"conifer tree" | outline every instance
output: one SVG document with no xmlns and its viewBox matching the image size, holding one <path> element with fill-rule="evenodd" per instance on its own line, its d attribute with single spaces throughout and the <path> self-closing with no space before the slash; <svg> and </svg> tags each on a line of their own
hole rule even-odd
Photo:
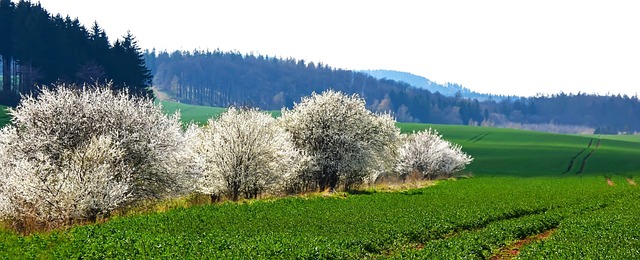
<svg viewBox="0 0 640 260">
<path fill-rule="evenodd" d="M 112 86 L 117 89 L 126 89 L 131 95 L 138 96 L 151 97 L 152 93 L 149 89 L 151 82 L 151 77 L 134 36 L 129 33 L 112 45 L 103 29 L 95 21 L 88 31 L 77 18 L 52 15 L 38 3 L 34 4 L 30 1 L 20 1 L 14 4 L 9 0 L 0 0 L 0 57 L 2 68 L 0 77 L 2 92 L 0 96 L 0 104 L 16 105 L 21 94 L 28 95 L 37 95 L 39 86 L 51 86 L 56 83 L 81 84 L 100 82 L 113 82 Z"/>
<path fill-rule="evenodd" d="M 0 35 L 3 40 L 0 41 L 0 57 L 2 61 L 1 65 L 2 67 L 2 84 L 3 96 L 4 96 L 11 92 L 11 68 L 12 58 L 11 51 L 12 35 L 11 31 L 12 27 L 12 21 L 15 5 L 9 0 L 0 0 Z"/>
</svg>

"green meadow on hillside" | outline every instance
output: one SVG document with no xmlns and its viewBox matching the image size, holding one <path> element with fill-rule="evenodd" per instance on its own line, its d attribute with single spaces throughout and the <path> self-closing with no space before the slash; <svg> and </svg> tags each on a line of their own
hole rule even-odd
<svg viewBox="0 0 640 260">
<path fill-rule="evenodd" d="M 206 123 L 208 119 L 212 117 L 216 117 L 227 109 L 224 108 L 200 106 L 184 104 L 176 102 L 166 101 L 161 101 L 160 103 L 164 112 L 168 114 L 173 114 L 177 111 L 180 111 L 181 120 L 186 123 L 193 122 L 201 125 Z"/>
<path fill-rule="evenodd" d="M 472 155 L 475 159 L 473 163 L 467 167 L 466 171 L 476 175 L 490 176 L 499 175 L 511 175 L 527 177 L 538 176 L 567 176 L 584 174 L 619 175 L 640 171 L 640 161 L 634 158 L 640 158 L 640 135 L 627 135 L 623 136 L 613 135 L 569 135 L 509 129 L 452 125 L 437 125 L 406 123 L 397 123 L 404 134 L 422 130 L 430 127 L 438 130 L 444 138 L 462 146 L 464 151 Z M 194 121 L 198 123 L 204 123 L 210 117 L 214 117 L 223 112 L 222 108 L 195 106 L 163 101 L 165 111 L 172 112 L 179 108 L 184 122 Z M 280 111 L 271 111 L 274 116 L 278 116 Z"/>
<path fill-rule="evenodd" d="M 1 127 L 9 123 L 10 121 L 10 117 L 7 112 L 7 107 L 2 105 L 0 105 L 0 127 Z"/>
<path fill-rule="evenodd" d="M 514 175 L 526 177 L 537 176 L 567 176 L 583 174 L 620 175 L 640 171 L 640 140 L 640 136 L 611 136 L 607 135 L 595 136 L 568 135 L 510 129 L 449 125 L 404 124 L 399 122 L 402 131 L 408 133 L 431 127 L 438 130 L 444 138 L 462 146 L 464 151 L 472 155 L 475 159 L 473 163 L 467 167 L 468 171 L 480 175 Z"/>
<path fill-rule="evenodd" d="M 163 109 L 166 113 L 171 114 L 175 113 L 175 111 L 179 110 L 181 115 L 182 122 L 186 123 L 193 122 L 197 124 L 202 125 L 206 123 L 209 118 L 214 118 L 225 111 L 226 111 L 226 108 L 213 107 L 192 105 L 169 101 L 159 101 Z M 280 111 L 268 111 L 274 116 L 280 116 Z"/>
</svg>

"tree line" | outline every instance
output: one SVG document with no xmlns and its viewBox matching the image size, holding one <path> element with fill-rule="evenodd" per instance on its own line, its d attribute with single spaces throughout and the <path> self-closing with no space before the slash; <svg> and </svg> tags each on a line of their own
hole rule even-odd
<svg viewBox="0 0 640 260">
<path fill-rule="evenodd" d="M 235 105 L 258 107 L 262 109 L 279 109 L 283 107 L 292 107 L 294 101 L 315 92 L 331 89 L 351 94 L 358 94 L 365 99 L 368 109 L 375 112 L 391 112 L 399 121 L 431 123 L 505 126 L 514 123 L 524 124 L 565 125 L 588 127 L 598 133 L 640 132 L 640 103 L 637 96 L 614 95 L 604 96 L 583 93 L 573 94 L 562 93 L 544 96 L 481 100 L 464 98 L 459 94 L 452 97 L 412 86 L 407 83 L 385 79 L 377 79 L 363 72 L 333 68 L 325 64 L 300 60 L 234 52 L 216 51 L 164 51 L 146 50 L 143 56 L 154 77 L 154 86 L 166 93 L 174 100 L 191 104 L 225 107 Z"/>
<path fill-rule="evenodd" d="M 112 81 L 115 89 L 127 88 L 132 95 L 151 96 L 150 86 L 152 78 L 143 58 L 134 36 L 130 33 L 112 43 L 98 23 L 94 22 L 89 29 L 85 28 L 78 19 L 51 14 L 38 3 L 22 0 L 16 3 L 9 0 L 0 0 L 0 63 L 2 67 L 0 74 L 1 89 L 0 104 L 11 105 L 17 104 L 21 94 L 37 93 L 39 85 L 51 86 L 55 82 L 80 84 L 101 81 Z"/>
<path fill-rule="evenodd" d="M 145 59 L 154 76 L 154 85 L 178 101 L 193 104 L 226 107 L 230 105 L 242 105 L 258 107 L 262 109 L 279 109 L 283 107 L 292 107 L 294 101 L 314 92 L 318 93 L 330 89 L 351 94 L 358 94 L 366 100 L 368 108 L 375 112 L 393 111 L 400 121 L 407 121 L 463 124 L 471 121 L 483 121 L 479 101 L 444 96 L 439 93 L 432 93 L 426 90 L 415 88 L 406 83 L 383 79 L 377 79 L 365 73 L 341 69 L 335 69 L 323 63 L 308 62 L 291 58 L 286 59 L 250 54 L 244 55 L 237 52 L 197 51 L 192 52 L 176 51 L 171 53 L 150 51 L 144 52 Z"/>
</svg>

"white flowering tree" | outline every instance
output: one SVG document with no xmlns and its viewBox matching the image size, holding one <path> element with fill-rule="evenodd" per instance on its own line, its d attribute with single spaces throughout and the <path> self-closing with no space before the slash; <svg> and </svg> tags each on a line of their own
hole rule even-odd
<svg viewBox="0 0 640 260">
<path fill-rule="evenodd" d="M 197 191 L 214 196 L 227 195 L 231 200 L 236 200 L 241 197 L 254 198 L 266 191 L 274 192 L 283 189 L 286 183 L 297 172 L 304 160 L 302 155 L 294 146 L 291 140 L 291 135 L 278 125 L 270 114 L 252 109 L 241 109 L 231 108 L 216 119 L 209 119 L 208 125 L 202 128 L 196 139 L 197 153 L 203 156 L 202 160 L 204 164 L 203 171 L 196 183 Z"/>
<path fill-rule="evenodd" d="M 465 168 L 473 159 L 468 155 L 462 151 L 460 145 L 454 145 L 447 141 L 443 140 L 436 130 L 430 129 L 423 131 L 405 137 L 405 142 L 400 148 L 396 169 L 402 179 L 413 173 L 417 174 L 425 179 L 434 179 L 440 177 L 450 177 L 452 174 Z"/>
<path fill-rule="evenodd" d="M 15 110 L 11 110 L 12 124 L 0 130 L 0 209 L 5 217 L 11 217 L 16 219 L 33 218 L 39 221 L 53 222 L 68 221 L 74 219 L 92 219 L 113 209 L 136 200 L 160 197 L 178 191 L 173 188 L 184 188 L 178 182 L 177 174 L 183 172 L 176 159 L 183 146 L 184 138 L 178 116 L 168 117 L 149 99 L 130 97 L 126 92 L 114 93 L 109 85 L 98 85 L 81 87 L 61 85 L 54 90 L 43 89 L 38 97 L 23 97 L 22 102 Z"/>
<path fill-rule="evenodd" d="M 335 189 L 341 184 L 346 190 L 367 180 L 375 180 L 375 176 L 381 173 L 392 169 L 395 158 L 400 130 L 395 126 L 395 121 L 391 116 L 375 114 L 366 109 L 364 100 L 356 95 L 349 96 L 339 92 L 329 90 L 320 94 L 316 94 L 306 97 L 291 110 L 284 109 L 280 119 L 283 126 L 292 134 L 295 145 L 310 156 L 313 167 L 300 177 L 307 180 L 311 189 Z"/>
</svg>

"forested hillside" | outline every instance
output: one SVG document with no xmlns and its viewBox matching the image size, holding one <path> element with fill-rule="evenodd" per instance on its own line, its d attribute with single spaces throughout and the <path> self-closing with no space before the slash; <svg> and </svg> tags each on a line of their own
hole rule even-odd
<svg viewBox="0 0 640 260">
<path fill-rule="evenodd" d="M 168 93 L 178 101 L 193 104 L 226 107 L 232 105 L 242 105 L 259 107 L 263 109 L 279 109 L 283 107 L 290 107 L 302 97 L 331 88 L 347 93 L 356 93 L 365 98 L 369 109 L 380 112 L 393 111 L 400 121 L 430 122 L 456 124 L 465 124 L 470 121 L 483 121 L 479 101 L 448 97 L 413 87 L 406 83 L 389 80 L 377 79 L 364 73 L 349 70 L 335 69 L 321 63 L 317 64 L 301 60 L 277 58 L 259 55 L 245 55 L 234 52 L 200 52 L 181 52 L 177 51 L 170 54 L 166 52 L 157 53 L 149 52 L 145 53 L 146 62 L 154 75 L 154 85 L 161 90 Z"/>
<path fill-rule="evenodd" d="M 333 68 L 325 64 L 289 58 L 285 59 L 259 55 L 217 51 L 187 51 L 164 52 L 146 51 L 144 57 L 154 76 L 154 85 L 171 96 L 174 100 L 191 104 L 225 107 L 233 105 L 253 106 L 265 109 L 278 109 L 291 106 L 303 96 L 329 89 L 358 94 L 365 99 L 370 110 L 378 112 L 392 112 L 398 121 L 455 124 L 479 124 L 561 132 L 630 133 L 640 131 L 640 103 L 637 96 L 631 97 L 622 95 L 608 96 L 589 95 L 584 93 L 572 94 L 558 94 L 525 98 L 506 98 L 499 101 L 492 99 L 482 101 L 457 96 L 449 97 L 410 85 L 408 83 L 385 79 L 377 79 L 363 72 Z"/>
<path fill-rule="evenodd" d="M 2 68 L 0 72 L 0 104 L 15 105 L 19 99 L 19 95 L 37 92 L 37 86 L 50 85 L 57 82 L 82 84 L 100 81 L 112 81 L 115 88 L 128 88 L 131 94 L 147 96 L 152 94 L 150 90 L 151 76 L 144 63 L 141 52 L 133 35 L 129 33 L 112 44 L 103 29 L 95 21 L 90 29 L 85 28 L 78 19 L 50 14 L 45 8 L 35 1 L 20 1 L 16 3 L 9 0 L 0 0 L 0 64 Z"/>
</svg>

